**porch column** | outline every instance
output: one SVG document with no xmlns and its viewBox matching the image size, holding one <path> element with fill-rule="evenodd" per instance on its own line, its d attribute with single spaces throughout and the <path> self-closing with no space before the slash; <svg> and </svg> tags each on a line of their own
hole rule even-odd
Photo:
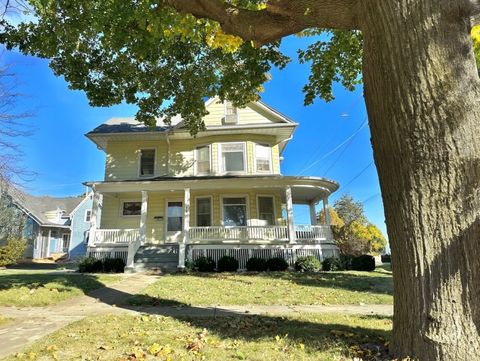
<svg viewBox="0 0 480 361">
<path fill-rule="evenodd" d="M 329 209 L 328 196 L 327 196 L 323 198 L 323 208 L 325 216 L 326 225 L 331 225 L 331 219 Z"/>
<path fill-rule="evenodd" d="M 316 203 L 317 202 L 313 201 L 309 203 L 310 213 L 310 217 L 311 225 L 317 225 L 317 216 L 315 206 L 316 208 Z"/>
<path fill-rule="evenodd" d="M 178 268 L 184 269 L 185 267 L 186 249 L 186 245 L 188 241 L 189 226 L 190 216 L 190 188 L 185 188 L 184 191 L 183 217 L 183 227 L 182 242 L 179 246 L 179 261 Z"/>
<path fill-rule="evenodd" d="M 291 243 L 295 243 L 296 241 L 296 237 L 294 221 L 293 212 L 293 204 L 292 197 L 291 186 L 287 186 L 285 190 L 286 198 L 286 202 L 287 216 L 288 224 L 289 242 Z"/>
<path fill-rule="evenodd" d="M 146 224 L 147 220 L 148 204 L 148 192 L 146 191 L 141 191 L 142 197 L 141 213 L 139 230 L 140 242 L 141 245 L 144 245 L 146 241 Z"/>
<path fill-rule="evenodd" d="M 95 233 L 97 226 L 98 221 L 97 219 L 98 215 L 98 211 L 101 200 L 102 195 L 94 189 L 92 207 L 91 215 L 90 220 L 90 227 L 89 234 L 88 245 L 95 245 L 95 238 L 96 240 Z"/>
</svg>

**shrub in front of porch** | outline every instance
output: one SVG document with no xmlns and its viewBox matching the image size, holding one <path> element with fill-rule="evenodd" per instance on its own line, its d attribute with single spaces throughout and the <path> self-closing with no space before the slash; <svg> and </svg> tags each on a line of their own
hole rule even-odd
<svg viewBox="0 0 480 361">
<path fill-rule="evenodd" d="M 298 257 L 295 263 L 295 270 L 301 272 L 317 272 L 321 270 L 321 266 L 322 266 L 320 262 L 316 257 L 312 256 L 307 256 L 303 257 Z"/>
<path fill-rule="evenodd" d="M 193 266 L 194 264 L 194 269 L 200 272 L 212 272 L 214 271 L 216 266 L 215 262 L 212 258 L 208 257 L 199 257 L 194 261 Z"/>
<path fill-rule="evenodd" d="M 265 259 L 261 258 L 254 257 L 249 259 L 248 260 L 246 264 L 247 271 L 254 272 L 262 272 L 267 271 L 267 262 Z"/>
<path fill-rule="evenodd" d="M 103 272 L 108 273 L 123 273 L 124 271 L 125 263 L 123 259 L 119 258 L 106 258 L 102 260 L 97 259 L 92 257 L 87 257 L 80 262 L 78 266 L 78 271 L 81 273 L 99 273 Z"/>
<path fill-rule="evenodd" d="M 239 266 L 239 262 L 234 257 L 230 256 L 223 256 L 218 260 L 217 269 L 220 272 L 235 272 L 238 270 Z"/>
<path fill-rule="evenodd" d="M 288 263 L 284 258 L 280 257 L 275 257 L 267 260 L 267 269 L 270 271 L 286 271 L 289 267 Z"/>
</svg>

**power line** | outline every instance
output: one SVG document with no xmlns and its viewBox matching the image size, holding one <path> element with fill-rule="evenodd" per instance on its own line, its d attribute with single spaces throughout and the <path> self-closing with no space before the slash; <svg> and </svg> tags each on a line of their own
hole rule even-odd
<svg viewBox="0 0 480 361">
<path fill-rule="evenodd" d="M 333 131 L 330 136 L 328 142 L 324 142 L 319 144 L 317 148 L 312 152 L 310 152 L 311 156 L 304 162 L 303 161 L 302 167 L 305 167 L 309 165 L 311 161 L 312 161 L 318 158 L 318 157 L 321 152 L 322 147 L 324 144 L 327 148 L 328 147 L 333 143 L 335 131 Z M 347 114 L 347 116 L 350 116 L 351 111 L 354 109 L 363 98 L 359 97 L 359 98 L 353 100 L 350 105 L 345 112 L 341 113 L 339 117 L 344 117 L 343 114 Z M 342 127 L 341 122 L 337 122 L 341 125 Z M 337 129 L 339 128 L 338 126 Z"/>
<path fill-rule="evenodd" d="M 347 149 L 349 144 L 355 137 L 367 124 L 367 120 L 365 120 L 357 130 L 351 135 L 333 149 L 328 152 L 325 154 L 320 158 L 305 168 L 300 172 L 299 171 L 298 175 L 301 175 L 306 171 L 310 169 L 324 159 L 334 153 L 346 144 L 348 143 L 347 147 Z"/>
<path fill-rule="evenodd" d="M 345 147 L 339 155 L 325 172 L 324 174 L 327 175 L 328 173 L 336 164 L 341 158 L 353 141 L 358 133 L 367 125 L 367 118 L 362 125 L 358 130 L 358 131 L 353 134 L 348 142 Z"/>
<path fill-rule="evenodd" d="M 382 193 L 377 193 L 369 197 L 360 203 L 364 204 L 373 199 L 381 194 Z"/>
<path fill-rule="evenodd" d="M 343 190 L 344 190 L 357 179 L 368 169 L 373 165 L 373 161 L 372 161 L 356 175 L 344 186 L 343 185 Z"/>
</svg>

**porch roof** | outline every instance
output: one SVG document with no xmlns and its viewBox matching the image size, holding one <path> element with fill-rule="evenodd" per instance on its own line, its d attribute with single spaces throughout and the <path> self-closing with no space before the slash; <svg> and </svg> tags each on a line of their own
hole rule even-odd
<svg viewBox="0 0 480 361">
<path fill-rule="evenodd" d="M 186 188 L 190 188 L 192 191 L 199 190 L 216 190 L 243 189 L 253 189 L 257 190 L 271 188 L 285 189 L 286 187 L 290 186 L 292 190 L 292 198 L 294 203 L 299 204 L 307 204 L 313 201 L 317 202 L 323 198 L 328 196 L 339 188 L 339 184 L 335 181 L 319 177 L 290 176 L 274 175 L 265 175 L 261 176 L 257 175 L 224 175 L 222 176 L 184 177 L 159 177 L 143 180 L 106 181 L 98 182 L 86 182 L 85 185 L 89 186 L 101 193 L 118 193 L 148 191 L 154 192 L 171 191 L 182 191 Z"/>
</svg>

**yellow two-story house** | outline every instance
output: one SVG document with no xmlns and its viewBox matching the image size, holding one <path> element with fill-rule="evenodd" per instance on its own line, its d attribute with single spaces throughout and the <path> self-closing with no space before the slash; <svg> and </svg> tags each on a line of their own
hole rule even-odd
<svg viewBox="0 0 480 361">
<path fill-rule="evenodd" d="M 261 102 L 251 103 L 244 108 L 237 108 L 214 97 L 205 103 L 209 113 L 204 119 L 206 129 L 193 138 L 180 119 L 175 119 L 168 126 L 159 120 L 155 129 L 149 128 L 131 118 L 113 118 L 85 135 L 106 153 L 105 176 L 103 181 L 85 183 L 94 190 L 94 198 L 88 248 L 89 255 L 96 257 L 124 257 L 129 270 L 153 267 L 165 268 L 184 267 L 186 259 L 192 260 L 205 255 L 217 260 L 226 253 L 236 257 L 243 269 L 249 257 L 262 257 L 283 256 L 292 264 L 298 255 L 315 255 L 320 259 L 337 253 L 331 233 L 328 216 L 325 225 L 317 225 L 316 205 L 322 201 L 324 209 L 328 208 L 328 197 L 339 188 L 337 183 L 323 178 L 311 177 L 283 176 L 280 169 L 283 152 L 298 124 Z M 296 224 L 293 215 L 293 204 L 305 204 L 310 206 L 311 225 Z"/>
</svg>

